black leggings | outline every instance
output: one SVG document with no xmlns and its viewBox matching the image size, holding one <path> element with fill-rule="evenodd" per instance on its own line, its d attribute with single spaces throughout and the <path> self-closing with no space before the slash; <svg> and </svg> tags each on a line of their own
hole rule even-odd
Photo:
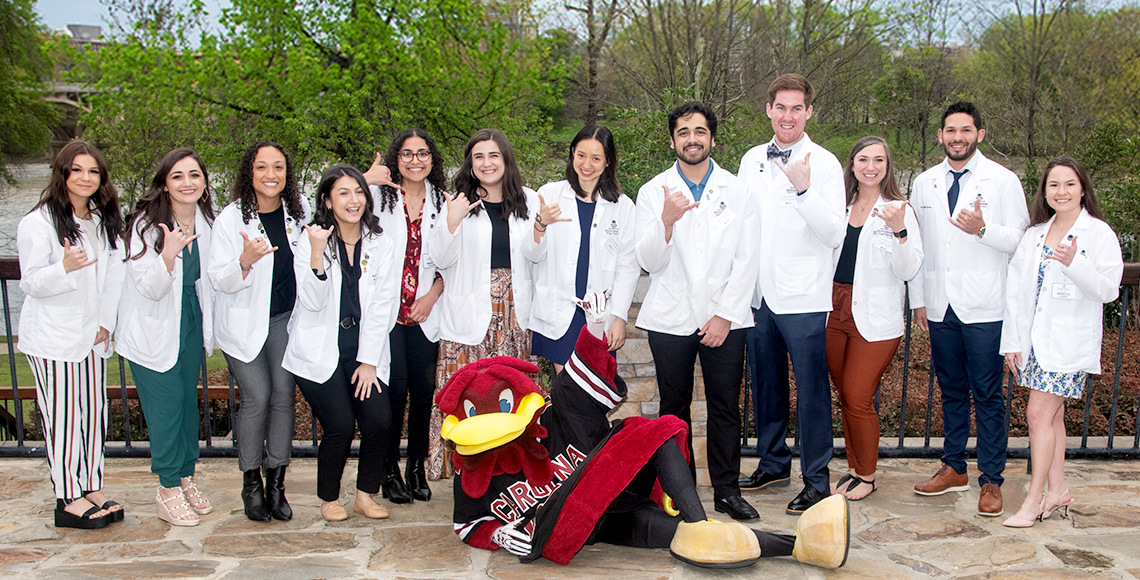
<svg viewBox="0 0 1140 580">
<path fill-rule="evenodd" d="M 339 498 L 341 477 L 349 456 L 357 422 L 360 427 L 360 449 L 358 465 L 357 490 L 372 494 L 379 492 L 388 447 L 391 422 L 391 409 L 388 398 L 388 388 L 381 383 L 382 390 L 379 394 L 373 390 L 369 398 L 362 401 L 353 395 L 355 388 L 351 381 L 352 374 L 360 364 L 353 358 L 341 358 L 331 377 L 322 385 L 297 376 L 296 381 L 324 432 L 318 450 L 318 473 L 317 496 L 324 501 L 335 501 Z"/>
<path fill-rule="evenodd" d="M 394 463 L 398 461 L 400 440 L 406 405 L 408 408 L 408 458 L 413 459 L 425 459 L 428 454 L 428 434 L 432 404 L 436 383 L 436 367 L 439 343 L 428 340 L 419 325 L 407 326 L 397 323 L 390 333 L 391 353 L 392 357 L 389 396 L 391 407 L 391 431 L 387 459 Z"/>
</svg>

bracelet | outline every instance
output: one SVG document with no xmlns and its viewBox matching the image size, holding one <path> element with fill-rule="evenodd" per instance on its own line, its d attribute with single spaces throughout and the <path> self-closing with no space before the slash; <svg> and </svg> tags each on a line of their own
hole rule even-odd
<svg viewBox="0 0 1140 580">
<path fill-rule="evenodd" d="M 544 225 L 544 223 L 541 218 L 541 214 L 536 214 L 535 221 L 536 221 L 536 225 Z"/>
<path fill-rule="evenodd" d="M 541 222 L 536 222 L 534 228 L 535 226 L 536 231 L 540 232 L 544 232 L 547 230 L 547 226 L 541 224 Z M 538 226 L 542 225 L 542 227 L 541 228 Z"/>
<path fill-rule="evenodd" d="M 251 272 L 252 268 L 252 263 L 251 265 L 247 267 L 241 266 L 240 261 L 239 262 L 239 266 L 242 272 L 245 273 Z"/>
</svg>

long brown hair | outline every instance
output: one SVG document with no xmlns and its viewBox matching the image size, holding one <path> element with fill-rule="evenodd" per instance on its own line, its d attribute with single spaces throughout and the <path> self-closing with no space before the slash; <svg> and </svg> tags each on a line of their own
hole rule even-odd
<svg viewBox="0 0 1140 580">
<path fill-rule="evenodd" d="M 486 141 L 494 141 L 499 147 L 504 167 L 504 174 L 502 180 L 502 214 L 504 221 L 512 215 L 520 219 L 529 219 L 521 173 L 518 168 L 515 154 L 512 146 L 504 133 L 496 129 L 481 129 L 471 136 L 464 150 L 464 159 L 459 171 L 452 180 L 456 193 L 465 195 L 472 204 L 480 199 L 481 183 L 473 172 L 472 149 L 476 144 Z M 471 210 L 470 215 L 478 215 L 482 209 L 482 204 Z"/>
<path fill-rule="evenodd" d="M 62 246 L 66 240 L 73 244 L 79 243 L 80 228 L 75 218 L 67 186 L 74 160 L 77 156 L 87 154 L 95 160 L 100 176 L 100 183 L 96 193 L 89 198 L 88 205 L 90 212 L 100 217 L 103 236 L 112 249 L 117 248 L 117 243 L 124 227 L 124 223 L 119 206 L 117 190 L 113 184 L 104 158 L 98 149 L 87 142 L 77 140 L 69 143 L 62 148 L 52 161 L 52 172 L 48 186 L 43 190 L 39 201 L 32 211 L 45 207 L 51 217 L 59 242 Z"/>
<path fill-rule="evenodd" d="M 161 224 L 165 224 L 171 228 L 175 227 L 173 210 L 170 200 L 171 193 L 166 190 L 166 180 L 175 165 L 186 158 L 192 158 L 198 165 L 205 182 L 205 188 L 197 203 L 199 209 L 205 217 L 208 223 L 212 223 L 215 216 L 212 199 L 212 191 L 209 181 L 209 175 L 203 160 L 194 150 L 187 148 L 178 148 L 167 153 L 159 163 L 159 167 L 144 195 L 137 200 L 133 210 L 127 218 L 126 243 L 129 252 L 132 237 L 138 230 L 143 246 L 141 251 L 129 259 L 137 259 L 143 256 L 147 250 L 147 233 Z M 155 252 L 159 253 L 163 251 L 165 241 L 163 236 L 159 236 L 154 245 Z"/>
<path fill-rule="evenodd" d="M 848 158 L 844 171 L 844 179 L 846 194 L 846 206 L 851 206 L 858 195 L 859 183 L 854 174 L 853 163 L 857 154 L 867 147 L 875 144 L 882 145 L 886 153 L 886 168 L 884 177 L 880 185 L 880 196 L 884 199 L 892 201 L 902 201 L 906 199 L 898 186 L 895 176 L 892 157 L 889 146 L 883 138 L 872 135 L 860 139 L 854 146 Z"/>
<path fill-rule="evenodd" d="M 1050 172 L 1055 168 L 1061 166 L 1071 168 L 1076 174 L 1083 194 L 1080 200 L 1081 205 L 1091 216 L 1103 221 L 1104 218 L 1096 199 L 1090 178 L 1084 166 L 1074 158 L 1067 156 L 1060 156 L 1050 161 L 1044 171 L 1030 208 L 1031 226 L 1043 223 L 1052 218 L 1056 212 L 1047 202 L 1045 191 Z"/>
</svg>

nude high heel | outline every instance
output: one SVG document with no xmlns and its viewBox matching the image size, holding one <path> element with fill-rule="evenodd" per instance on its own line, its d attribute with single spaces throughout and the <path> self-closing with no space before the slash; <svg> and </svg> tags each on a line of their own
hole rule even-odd
<svg viewBox="0 0 1140 580">
<path fill-rule="evenodd" d="M 1055 494 L 1047 490 L 1044 495 L 1044 502 L 1042 515 L 1042 519 L 1047 519 L 1052 516 L 1055 511 L 1062 511 L 1062 518 L 1068 518 L 1069 505 L 1072 503 L 1073 499 L 1067 487 L 1060 492 Z"/>
<path fill-rule="evenodd" d="M 1018 511 L 1018 512 L 1003 522 L 1003 526 L 1014 528 L 1028 528 L 1033 526 L 1035 522 L 1041 520 L 1043 510 L 1043 506 L 1042 502 L 1036 502 L 1032 499 L 1027 497 Z"/>
</svg>

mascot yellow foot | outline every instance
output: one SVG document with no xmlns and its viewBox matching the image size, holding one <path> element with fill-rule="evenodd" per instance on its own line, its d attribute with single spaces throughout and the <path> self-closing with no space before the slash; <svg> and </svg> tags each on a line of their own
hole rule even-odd
<svg viewBox="0 0 1140 580">
<path fill-rule="evenodd" d="M 709 520 L 690 523 L 684 522 L 679 524 L 670 546 L 670 551 L 673 556 L 682 561 L 699 567 L 720 568 L 733 568 L 751 565 L 760 558 L 761 550 L 756 536 L 750 528 L 735 522 L 721 522 Z"/>
<path fill-rule="evenodd" d="M 831 569 L 841 567 L 845 562 L 848 554 L 850 529 L 847 499 L 841 495 L 832 495 L 805 511 L 798 520 L 793 555 L 798 561 L 820 567 Z"/>
</svg>

